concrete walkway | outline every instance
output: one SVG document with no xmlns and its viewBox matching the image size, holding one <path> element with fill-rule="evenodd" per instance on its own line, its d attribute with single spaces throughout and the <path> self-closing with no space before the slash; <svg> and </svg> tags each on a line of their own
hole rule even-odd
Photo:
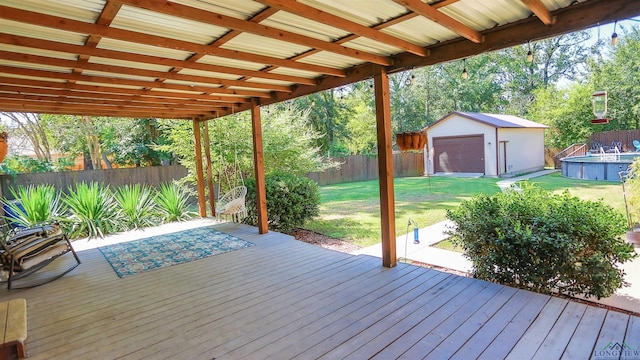
<svg viewBox="0 0 640 360">
<path fill-rule="evenodd" d="M 473 264 L 460 253 L 441 249 L 431 246 L 448 238 L 446 232 L 453 224 L 447 220 L 419 229 L 419 244 L 413 244 L 413 228 L 410 228 L 410 232 L 396 238 L 396 250 L 399 261 L 405 261 L 422 263 L 460 273 L 470 273 Z M 626 280 L 631 285 L 619 290 L 611 297 L 598 300 L 594 298 L 588 299 L 591 301 L 635 312 L 640 312 L 640 256 L 632 262 L 628 262 L 622 267 L 626 274 Z M 550 174 L 558 170 L 546 170 L 525 175 L 498 181 L 497 186 L 504 191 L 512 187 L 519 181 Z M 352 254 L 364 254 L 381 257 L 382 247 L 380 243 L 369 247 L 357 250 Z M 636 248 L 636 253 L 640 254 L 640 248 Z"/>
</svg>

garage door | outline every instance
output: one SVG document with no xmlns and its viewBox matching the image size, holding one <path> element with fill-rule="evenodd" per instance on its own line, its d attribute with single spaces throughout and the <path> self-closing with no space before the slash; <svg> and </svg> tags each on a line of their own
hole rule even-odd
<svg viewBox="0 0 640 360">
<path fill-rule="evenodd" d="M 435 172 L 456 173 L 485 173 L 484 146 L 484 136 L 480 134 L 476 135 L 449 137 L 438 137 L 433 139 L 434 153 L 434 162 Z"/>
</svg>

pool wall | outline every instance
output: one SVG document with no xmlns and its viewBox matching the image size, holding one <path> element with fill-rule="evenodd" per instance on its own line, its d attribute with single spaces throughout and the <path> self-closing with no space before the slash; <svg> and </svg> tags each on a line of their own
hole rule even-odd
<svg viewBox="0 0 640 360">
<path fill-rule="evenodd" d="M 593 161 L 600 156 L 588 156 L 573 157 L 561 159 L 562 176 L 570 178 L 591 180 L 614 181 L 620 181 L 619 172 L 627 169 L 631 163 L 633 158 L 623 158 L 617 159 L 614 157 L 607 157 L 602 161 Z M 640 154 L 635 155 L 640 157 Z"/>
</svg>

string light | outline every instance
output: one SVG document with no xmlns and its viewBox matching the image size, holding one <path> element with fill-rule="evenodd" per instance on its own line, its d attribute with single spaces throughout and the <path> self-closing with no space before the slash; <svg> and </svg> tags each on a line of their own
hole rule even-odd
<svg viewBox="0 0 640 360">
<path fill-rule="evenodd" d="M 463 70 L 461 76 L 464 80 L 468 79 L 468 74 L 466 66 L 466 59 L 463 59 Z"/>
<path fill-rule="evenodd" d="M 415 79 L 416 79 L 415 75 L 412 74 L 410 77 L 405 80 L 405 84 L 408 86 L 413 85 L 415 83 Z"/>
<path fill-rule="evenodd" d="M 533 55 L 530 41 L 528 41 L 528 46 L 529 48 L 526 59 L 528 61 L 526 62 L 532 63 L 533 61 Z"/>
<path fill-rule="evenodd" d="M 616 33 L 617 21 L 615 21 L 614 25 L 614 29 L 611 38 L 611 45 L 616 46 L 618 42 L 618 34 Z"/>
</svg>

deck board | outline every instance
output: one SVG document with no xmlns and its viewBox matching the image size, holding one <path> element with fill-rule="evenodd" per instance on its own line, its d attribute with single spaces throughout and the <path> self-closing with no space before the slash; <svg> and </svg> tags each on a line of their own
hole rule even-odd
<svg viewBox="0 0 640 360">
<path fill-rule="evenodd" d="M 561 357 L 570 339 L 574 332 L 570 329 L 576 329 L 587 307 L 587 305 L 575 302 L 569 302 L 567 306 L 557 321 L 553 328 L 549 331 L 547 336 L 542 343 L 533 358 L 538 360 L 553 359 L 557 359 Z"/>
<path fill-rule="evenodd" d="M 582 317 L 578 325 L 561 358 L 566 360 L 573 359 L 586 359 L 591 357 L 592 352 L 595 341 L 597 338 L 603 323 L 607 312 L 605 309 L 594 307 L 588 307 Z"/>
<path fill-rule="evenodd" d="M 587 358 L 597 347 L 604 347 L 610 341 L 624 342 L 637 347 L 640 324 L 638 317 L 425 268 L 403 264 L 391 269 L 382 268 L 379 258 L 349 255 L 299 242 L 289 236 L 273 232 L 261 235 L 251 226 L 222 224 L 218 229 L 255 243 L 252 247 L 120 279 L 97 249 L 79 251 L 82 265 L 60 279 L 36 288 L 12 291 L 0 290 L 0 301 L 26 297 L 29 329 L 26 350 L 31 359 L 176 359 L 247 359 L 386 358 L 503 358 L 507 356 L 520 359 L 538 357 Z"/>
</svg>

